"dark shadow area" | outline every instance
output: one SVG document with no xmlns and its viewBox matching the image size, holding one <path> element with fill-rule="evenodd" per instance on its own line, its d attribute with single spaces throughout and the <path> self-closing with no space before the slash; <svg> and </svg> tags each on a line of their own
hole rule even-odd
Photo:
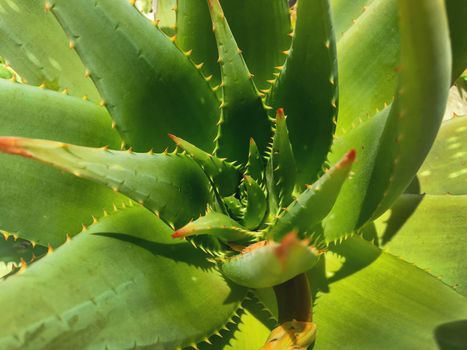
<svg viewBox="0 0 467 350">
<path fill-rule="evenodd" d="M 204 271 L 208 271 L 216 268 L 216 263 L 208 260 L 208 256 L 204 253 L 194 248 L 191 244 L 187 243 L 165 244 L 147 240 L 127 234 L 103 232 L 101 233 L 94 233 L 94 235 L 116 239 L 136 245 L 148 251 L 155 256 L 160 256 L 193 266 L 201 269 Z M 224 304 L 229 304 L 233 302 L 238 302 L 240 293 L 246 294 L 246 289 L 225 278 L 222 274 L 219 275 L 226 281 L 231 291 L 230 293 L 224 301 Z"/>
<path fill-rule="evenodd" d="M 434 333 L 435 338 L 438 345 L 441 350 L 467 350 L 467 320 L 461 320 L 443 324 L 435 328 Z"/>
<path fill-rule="evenodd" d="M 345 261 L 340 269 L 333 276 L 328 279 L 328 283 L 330 284 L 353 274 L 364 268 L 372 263 L 380 256 L 381 252 L 378 248 L 368 244 L 369 243 L 360 238 L 357 237 L 346 240 L 340 245 L 329 246 L 331 251 L 345 258 Z"/>
<path fill-rule="evenodd" d="M 187 243 L 167 244 L 150 241 L 127 234 L 103 232 L 101 233 L 94 233 L 93 235 L 112 238 L 131 243 L 145 249 L 156 256 L 162 256 L 166 258 L 198 267 L 204 270 L 212 269 L 216 265 L 212 262 L 208 261 L 203 253 L 195 249 L 194 247 Z"/>
<path fill-rule="evenodd" d="M 409 194 L 420 194 L 421 192 L 420 182 L 419 181 L 418 176 L 415 176 L 411 183 L 409 185 L 406 189 L 404 193 Z"/>
<path fill-rule="evenodd" d="M 391 215 L 387 221 L 387 225 L 385 230 L 381 237 L 381 245 L 383 246 L 389 242 L 397 233 L 404 224 L 415 211 L 425 196 L 421 195 L 411 194 L 407 194 L 399 197 L 399 198 L 393 206 L 391 210 Z"/>
</svg>

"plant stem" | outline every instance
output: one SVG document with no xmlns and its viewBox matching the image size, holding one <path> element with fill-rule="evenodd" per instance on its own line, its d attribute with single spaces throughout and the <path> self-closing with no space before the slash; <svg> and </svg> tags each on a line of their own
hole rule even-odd
<svg viewBox="0 0 467 350">
<path fill-rule="evenodd" d="M 285 322 L 294 320 L 306 322 L 312 321 L 312 299 L 308 280 L 306 274 L 300 274 L 292 279 L 274 287 L 274 291 L 276 296 L 278 306 L 279 320 L 281 324 Z"/>
</svg>

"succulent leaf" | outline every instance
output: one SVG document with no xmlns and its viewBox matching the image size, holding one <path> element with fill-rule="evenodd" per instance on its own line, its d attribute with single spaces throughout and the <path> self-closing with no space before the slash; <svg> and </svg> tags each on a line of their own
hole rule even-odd
<svg viewBox="0 0 467 350">
<path fill-rule="evenodd" d="M 233 164 L 228 162 L 224 159 L 221 159 L 202 150 L 190 143 L 182 139 L 170 134 L 169 137 L 180 147 L 193 157 L 193 158 L 212 179 L 221 196 L 227 196 L 231 195 L 237 191 L 240 180 L 240 172 Z"/>
<path fill-rule="evenodd" d="M 245 163 L 248 156 L 248 141 L 253 137 L 257 143 L 260 151 L 264 151 L 270 134 L 270 125 L 266 111 L 263 106 L 261 98 L 257 90 L 240 51 L 230 29 L 222 9 L 218 0 L 208 0 L 213 28 L 217 43 L 219 56 L 219 62 L 221 66 L 222 86 L 221 118 L 219 122 L 219 130 L 217 138 L 217 155 Z"/>
<path fill-rule="evenodd" d="M 251 176 L 254 180 L 260 184 L 262 184 L 264 179 L 263 180 L 263 175 L 264 167 L 262 157 L 255 142 L 253 138 L 250 139 L 248 158 L 248 161 L 246 165 L 246 174 Z"/>
<path fill-rule="evenodd" d="M 272 90 L 269 104 L 276 108 L 283 107 L 288 115 L 287 123 L 298 169 L 297 180 L 300 186 L 315 180 L 322 170 L 322 166 L 331 145 L 337 116 L 337 69 L 335 41 L 328 0 L 315 0 L 298 2 L 297 21 L 292 46 L 288 55 L 287 60 L 278 80 Z"/>
<path fill-rule="evenodd" d="M 356 0 L 352 1 L 340 0 L 330 0 L 330 3 L 332 11 L 332 16 L 333 24 L 337 40 L 340 39 L 352 26 L 356 24 L 359 18 L 368 8 L 374 0 Z"/>
<path fill-rule="evenodd" d="M 400 49 L 397 0 L 374 1 L 373 0 L 340 39 L 337 43 L 339 84 L 339 116 L 336 131 L 336 135 L 343 135 L 374 115 L 392 101 L 397 84 L 397 74 Z M 346 3 L 358 3 L 358 1 L 347 1 Z"/>
<path fill-rule="evenodd" d="M 119 195 L 104 187 L 59 171 L 42 164 L 9 155 L 0 154 L 0 229 L 14 233 L 19 237 L 45 245 L 50 244 L 54 247 L 64 242 L 67 234 L 74 235 L 81 231 L 83 224 L 87 225 L 92 222 L 92 216 L 100 216 L 104 209 L 111 210 L 114 203 L 129 202 L 124 196 Z M 46 138 L 59 141 L 98 147 L 103 146 L 118 147 L 120 143 L 119 135 L 111 128 L 111 121 L 104 109 L 81 99 L 51 91 L 0 80 L 0 135 Z"/>
<path fill-rule="evenodd" d="M 222 97 L 222 91 L 219 87 L 221 80 L 220 65 L 219 67 L 216 40 L 213 31 L 207 0 L 177 0 L 177 28 L 176 43 L 182 50 L 188 54 L 195 64 L 202 65 L 201 70 L 211 85 L 215 90 L 219 97 Z"/>
<path fill-rule="evenodd" d="M 431 150 L 420 169 L 417 176 L 416 183 L 419 192 L 431 194 L 442 194 L 467 195 L 467 169 L 466 165 L 467 149 L 467 117 L 456 118 L 446 121 L 442 125 Z"/>
<path fill-rule="evenodd" d="M 19 138 L 0 138 L 0 151 L 5 153 L 16 154 L 41 161 L 73 174 L 102 184 L 135 200 L 151 210 L 167 222 L 178 227 L 185 224 L 192 218 L 203 214 L 210 199 L 208 180 L 197 164 L 187 156 L 168 154 L 146 154 L 78 146 L 51 141 Z"/>
<path fill-rule="evenodd" d="M 462 332 L 454 333 L 447 332 L 455 325 L 453 321 L 464 320 L 467 313 L 466 299 L 451 288 L 424 271 L 390 254 L 382 252 L 372 244 L 358 237 L 354 237 L 341 244 L 337 252 L 345 259 L 344 265 L 338 270 L 330 281 L 331 292 L 318 292 L 318 300 L 314 309 L 314 321 L 318 326 L 317 338 L 313 349 L 341 348 L 343 343 L 347 348 L 377 349 L 414 348 L 435 349 L 441 344 L 458 341 L 465 338 Z"/>
<path fill-rule="evenodd" d="M 356 155 L 355 150 L 351 150 L 335 165 L 328 170 L 321 178 L 311 185 L 297 197 L 295 201 L 286 208 L 272 225 L 268 231 L 268 236 L 275 241 L 279 241 L 290 231 L 295 230 L 302 234 L 312 235 L 315 231 L 318 225 L 328 214 L 332 208 L 343 184 L 348 177 Z"/>
<path fill-rule="evenodd" d="M 222 262 L 221 269 L 225 276 L 240 285 L 252 288 L 268 288 L 282 283 L 312 268 L 317 262 L 321 253 L 314 246 L 308 246 L 309 242 L 297 239 L 296 232 L 291 232 L 283 238 L 280 243 L 272 241 L 262 241 L 254 244 L 244 249 L 241 253 Z"/>
<path fill-rule="evenodd" d="M 457 196 L 444 195 L 440 196 L 426 195 L 402 195 L 391 209 L 375 221 L 375 228 L 385 251 L 412 263 L 428 272 L 456 290 L 462 295 L 467 296 L 467 269 L 459 268 L 465 260 L 465 251 L 467 247 L 467 213 L 465 209 L 467 205 L 467 196 L 463 195 Z M 446 257 L 446 252 L 449 252 L 449 258 Z"/>
<path fill-rule="evenodd" d="M 210 211 L 196 220 L 189 223 L 172 234 L 172 238 L 181 238 L 198 235 L 212 235 L 225 242 L 247 241 L 257 237 L 254 233 L 249 231 L 227 215 L 218 212 Z"/>
<path fill-rule="evenodd" d="M 15 235 L 7 233 L 6 231 L 0 231 L 0 262 L 7 263 L 12 262 L 16 264 L 23 264 L 28 262 L 32 260 L 36 257 L 44 254 L 47 252 L 47 248 L 43 246 L 31 243 L 30 241 L 15 237 Z"/>
<path fill-rule="evenodd" d="M 233 315 L 246 293 L 245 289 L 226 282 L 213 264 L 206 262 L 205 255 L 193 249 L 189 243 L 176 241 L 170 238 L 171 229 L 145 208 L 136 207 L 117 211 L 90 227 L 87 233 L 81 234 L 22 272 L 0 282 L 0 306 L 5 313 L 19 317 L 0 319 L 0 348 L 23 349 L 27 347 L 37 349 L 66 345 L 71 348 L 130 348 L 135 346 L 168 349 L 173 349 L 199 342 L 208 335 L 223 327 Z M 19 297 L 22 303 L 11 303 Z M 100 273 L 93 273 L 98 266 Z"/>
<path fill-rule="evenodd" d="M 264 89 L 268 90 L 271 86 L 269 80 L 274 79 L 278 68 L 284 64 L 286 56 L 282 52 L 290 48 L 291 40 L 290 34 L 291 30 L 290 18 L 287 0 L 258 0 L 254 1 L 246 0 L 220 0 L 222 6 L 238 46 L 242 50 L 245 61 L 250 71 L 253 75 L 253 80 L 256 86 L 260 91 Z"/>
<path fill-rule="evenodd" d="M 202 77 L 189 60 L 162 32 L 155 27 L 126 0 L 84 0 L 80 1 L 52 0 L 51 10 L 73 42 L 80 57 L 86 66 L 116 124 L 117 129 L 127 144 L 136 150 L 145 152 L 152 148 L 162 152 L 170 143 L 166 136 L 169 132 L 181 136 L 205 149 L 213 149 L 218 114 L 216 97 Z"/>
<path fill-rule="evenodd" d="M 101 101 L 99 95 L 91 80 L 85 76 L 85 68 L 74 51 L 69 49 L 69 41 L 60 26 L 49 12 L 46 1 L 33 0 L 29 1 L 6 1 L 1 4 L 0 33 L 0 53 L 21 77 L 24 83 L 40 86 L 50 89 L 63 91 L 67 93 L 81 98 L 85 96 L 91 100 L 97 102 Z"/>
<path fill-rule="evenodd" d="M 330 159 L 335 159 L 335 155 L 350 147 L 363 150 L 354 170 L 359 176 L 345 184 L 330 215 L 324 221 L 325 235 L 328 240 L 334 240 L 344 236 L 384 212 L 409 184 L 416 173 L 434 140 L 442 119 L 450 82 L 450 55 L 447 23 L 443 3 L 433 0 L 423 2 L 423 6 L 404 0 L 400 0 L 402 49 L 400 80 L 397 97 L 389 112 L 385 110 L 342 137 L 336 140 Z M 420 89 L 420 80 L 424 78 L 426 89 Z M 420 40 L 428 35 L 431 41 Z"/>
<path fill-rule="evenodd" d="M 275 131 L 271 148 L 271 152 L 267 163 L 266 176 L 266 180 L 269 196 L 269 207 L 271 212 L 277 212 L 279 208 L 289 205 L 292 201 L 292 193 L 295 186 L 296 178 L 296 164 L 291 144 L 289 138 L 284 110 L 279 108 L 276 115 Z"/>
<path fill-rule="evenodd" d="M 267 210 L 267 200 L 264 191 L 258 183 L 250 176 L 246 175 L 244 178 L 245 180 L 243 183 L 246 191 L 245 196 L 246 204 L 244 213 L 241 223 L 247 228 L 252 230 L 258 228 L 263 221 Z"/>
<path fill-rule="evenodd" d="M 462 0 L 447 0 L 445 1 L 449 24 L 449 29 L 452 53 L 452 83 L 460 76 L 467 66 L 467 44 L 465 38 L 465 34 L 467 30 L 467 24 L 465 20 L 467 16 L 467 8 Z"/>
</svg>

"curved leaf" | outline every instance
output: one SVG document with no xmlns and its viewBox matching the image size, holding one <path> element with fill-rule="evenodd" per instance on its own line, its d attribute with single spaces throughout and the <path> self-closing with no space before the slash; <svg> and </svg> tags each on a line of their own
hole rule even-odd
<svg viewBox="0 0 467 350">
<path fill-rule="evenodd" d="M 22 1 L 13 0 L 1 2 L 0 7 L 0 53 L 22 78 L 24 82 L 34 85 L 40 85 L 55 90 L 63 90 L 72 95 L 80 97 L 85 96 L 94 101 L 99 102 L 100 97 L 92 81 L 85 76 L 85 69 L 78 56 L 70 49 L 67 37 L 55 19 L 48 11 L 44 1 L 38 0 Z"/>
<path fill-rule="evenodd" d="M 177 0 L 155 0 L 154 6 L 154 15 L 155 21 L 158 27 L 167 35 L 171 36 L 175 34 L 177 29 L 176 26 L 176 22 L 178 2 Z"/>
<path fill-rule="evenodd" d="M 46 245 L 49 243 L 56 246 L 64 242 L 66 233 L 73 235 L 82 230 L 82 224 L 89 224 L 93 221 L 91 215 L 100 216 L 103 209 L 111 209 L 113 204 L 128 201 L 125 197 L 116 194 L 102 186 L 69 175 L 30 160 L 1 154 L 0 161 L 2 168 L 0 174 L 0 229 L 15 233 L 20 237 Z M 82 145 L 119 147 L 120 141 L 117 133 L 110 127 L 111 121 L 104 109 L 80 99 L 50 91 L 0 80 L 0 135 L 48 138 L 64 142 L 71 142 Z"/>
<path fill-rule="evenodd" d="M 467 24 L 465 20 L 467 16 L 467 8 L 463 0 L 445 0 L 448 17 L 453 61 L 452 66 L 452 81 L 454 82 L 462 73 L 467 67 L 467 43 L 465 39 L 465 34 L 467 31 Z"/>
<path fill-rule="evenodd" d="M 308 246 L 309 242 L 297 239 L 295 232 L 291 232 L 283 238 L 281 242 L 277 243 L 272 241 L 262 241 L 254 244 L 244 249 L 240 254 L 227 259 L 222 262 L 221 268 L 224 275 L 236 283 L 251 288 L 268 288 L 282 283 L 294 277 L 311 269 L 318 261 L 321 253 L 314 246 Z"/>
<path fill-rule="evenodd" d="M 297 12 L 297 21 L 292 45 L 286 62 L 277 82 L 273 87 L 270 98 L 270 104 L 276 108 L 283 107 L 288 116 L 287 123 L 296 160 L 297 168 L 297 183 L 301 185 L 314 181 L 322 170 L 322 166 L 331 145 L 337 116 L 337 74 L 336 47 L 328 0 L 299 1 Z"/>
<path fill-rule="evenodd" d="M 296 180 L 296 164 L 291 144 L 289 139 L 289 135 L 283 108 L 278 108 L 276 116 L 275 129 L 269 157 L 266 170 L 266 180 L 269 196 L 269 207 L 271 212 L 277 212 L 279 208 L 289 205 L 292 201 L 292 193 L 294 189 Z"/>
<path fill-rule="evenodd" d="M 0 152 L 20 155 L 24 157 L 31 158 L 53 165 L 78 177 L 82 177 L 102 184 L 133 199 L 148 208 L 170 224 L 178 227 L 185 224 L 191 219 L 203 214 L 210 199 L 208 179 L 196 163 L 186 156 L 175 154 L 145 154 L 77 146 L 53 141 L 21 138 L 0 138 Z"/>
<path fill-rule="evenodd" d="M 32 348 L 36 349 L 57 348 L 118 348 L 147 347 L 171 349 L 196 343 L 220 329 L 232 316 L 245 294 L 245 290 L 227 283 L 213 265 L 205 261 L 204 255 L 196 251 L 187 243 L 174 242 L 170 237 L 171 229 L 151 213 L 139 206 L 117 212 L 90 227 L 88 232 L 80 235 L 28 268 L 23 272 L 0 282 L 0 304 L 3 311 L 11 317 L 0 319 L 0 347 L 9 349 Z M 98 265 L 99 273 L 93 273 Z M 21 303 L 10 302 L 21 299 Z"/>
<path fill-rule="evenodd" d="M 397 83 L 397 71 L 400 45 L 398 19 L 397 0 L 385 0 L 381 1 L 373 1 L 352 26 L 345 33 L 340 39 L 337 45 L 339 86 L 339 111 L 336 134 L 341 135 L 346 133 L 381 110 L 392 101 Z M 345 1 L 352 4 L 358 1 Z"/>
<path fill-rule="evenodd" d="M 345 155 L 342 159 L 317 181 L 298 196 L 296 200 L 285 209 L 270 228 L 268 232 L 269 237 L 277 241 L 281 239 L 289 232 L 295 230 L 302 234 L 304 233 L 310 236 L 315 233 L 318 224 L 326 217 L 333 206 L 343 184 L 348 177 L 356 155 L 355 149 Z"/>
<path fill-rule="evenodd" d="M 345 184 L 330 215 L 324 220 L 325 236 L 330 240 L 339 238 L 364 224 L 372 217 L 376 217 L 386 210 L 409 184 L 426 156 L 434 140 L 442 119 L 449 88 L 450 70 L 449 44 L 447 23 L 443 3 L 435 0 L 424 1 L 423 4 L 400 0 L 402 50 L 400 79 L 397 98 L 389 111 L 384 111 L 342 137 L 336 141 L 330 159 L 335 159 L 336 155 L 350 147 L 363 150 L 360 159 L 353 169 L 356 176 Z M 431 40 L 420 40 L 428 35 Z"/>
<path fill-rule="evenodd" d="M 155 27 L 126 0 L 82 0 L 78 1 L 58 0 L 49 1 L 53 6 L 51 10 L 70 37 L 103 98 L 108 109 L 115 120 L 117 128 L 126 142 L 136 150 L 147 151 L 152 148 L 160 152 L 170 145 L 167 133 L 174 133 L 205 149 L 213 149 L 218 117 L 218 103 L 216 97 L 202 77 L 185 55 L 159 30 Z"/>
<path fill-rule="evenodd" d="M 424 269 L 447 284 L 453 287 L 460 293 L 467 297 L 467 270 L 465 266 L 465 252 L 467 248 L 467 196 L 451 196 L 447 195 L 441 196 L 402 195 L 390 210 L 375 221 L 376 230 L 384 245 L 385 250 Z"/>
<path fill-rule="evenodd" d="M 456 118 L 443 122 L 433 146 L 418 173 L 418 178 L 420 191 L 429 194 L 446 194 L 463 195 L 467 194 L 467 117 Z"/>
<path fill-rule="evenodd" d="M 366 11 L 368 7 L 375 0 L 355 0 L 351 1 L 345 0 L 330 0 L 330 3 L 332 11 L 333 24 L 335 29 L 336 36 L 338 39 L 343 36 L 348 29 L 352 27 L 352 25 L 358 22 L 359 17 Z"/>
<path fill-rule="evenodd" d="M 352 238 L 339 248 L 339 254 L 345 258 L 344 268 L 351 269 L 359 265 L 366 265 L 366 260 L 375 260 L 361 270 L 355 270 L 347 277 L 330 284 L 330 293 L 320 293 L 314 311 L 314 321 L 317 325 L 317 335 L 314 349 L 341 348 L 344 343 L 347 348 L 370 349 L 435 349 L 438 342 L 449 342 L 451 337 L 439 332 L 440 328 L 450 322 L 467 318 L 467 304 L 466 299 L 438 280 L 418 268 L 387 253 L 381 253 L 374 245 L 359 238 Z"/>
<path fill-rule="evenodd" d="M 39 245 L 32 245 L 30 241 L 25 240 L 17 238 L 13 235 L 9 235 L 5 232 L 0 232 L 0 262 L 4 262 L 6 263 L 13 262 L 18 264 L 22 261 L 28 262 L 34 259 L 34 257 L 44 254 L 48 249 Z"/>
<path fill-rule="evenodd" d="M 262 223 L 266 213 L 267 209 L 267 201 L 266 196 L 263 190 L 259 184 L 250 176 L 246 175 L 244 178 L 245 194 L 246 205 L 244 210 L 244 214 L 241 222 L 249 229 L 256 229 Z"/>
</svg>

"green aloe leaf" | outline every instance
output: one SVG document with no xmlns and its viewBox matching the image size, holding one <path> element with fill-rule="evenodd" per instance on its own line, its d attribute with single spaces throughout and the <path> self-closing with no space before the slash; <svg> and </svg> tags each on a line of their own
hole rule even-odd
<svg viewBox="0 0 467 350">
<path fill-rule="evenodd" d="M 66 233 L 73 235 L 81 231 L 83 224 L 89 224 L 93 221 L 91 215 L 101 215 L 103 209 L 111 209 L 114 203 L 120 203 L 128 199 L 114 193 L 103 186 L 91 183 L 30 160 L 1 154 L 0 161 L 2 168 L 0 174 L 0 229 L 15 233 L 20 237 L 45 245 L 49 243 L 56 246 L 65 241 Z M 118 134 L 111 127 L 111 120 L 103 108 L 77 98 L 51 91 L 0 80 L 0 120 L 0 135 L 45 138 L 82 145 L 119 147 L 120 141 Z"/>
<path fill-rule="evenodd" d="M 203 214 L 210 199 L 208 179 L 197 164 L 191 159 L 185 156 L 176 154 L 146 154 L 123 151 L 115 151 L 104 148 L 95 148 L 78 146 L 52 141 L 21 138 L 0 138 L 0 152 L 15 154 L 28 158 L 32 158 L 52 165 L 68 172 L 76 176 L 91 180 L 104 185 L 133 199 L 151 210 L 167 222 L 178 227 L 185 224 L 191 219 Z"/>
<path fill-rule="evenodd" d="M 275 130 L 267 164 L 266 176 L 266 180 L 269 196 L 269 207 L 271 212 L 276 212 L 282 207 L 289 205 L 292 201 L 292 193 L 294 189 L 297 175 L 295 158 L 289 138 L 289 133 L 287 129 L 286 117 L 285 117 L 283 108 L 279 108 L 276 115 Z"/>
<path fill-rule="evenodd" d="M 397 91 L 398 96 L 389 111 L 384 111 L 342 137 L 336 140 L 330 159 L 333 160 L 339 152 L 349 148 L 362 149 L 359 159 L 354 168 L 356 176 L 345 184 L 330 215 L 324 220 L 325 237 L 330 240 L 337 239 L 366 223 L 371 218 L 376 217 L 386 210 L 406 188 L 415 175 L 428 152 L 433 142 L 441 122 L 449 89 L 450 75 L 450 57 L 447 22 L 443 3 L 436 1 L 426 1 L 422 4 L 401 0 L 400 5 L 402 51 L 400 79 Z M 429 33 L 431 40 L 421 40 Z"/>
<path fill-rule="evenodd" d="M 467 222 L 467 196 L 402 195 L 391 209 L 375 221 L 375 227 L 385 251 L 393 254 L 424 269 L 450 286 L 454 287 L 461 294 L 467 297 L 467 269 L 460 267 L 464 264 L 467 245 L 467 236 L 466 232 Z M 449 252 L 449 258 L 445 255 Z"/>
<path fill-rule="evenodd" d="M 297 21 L 292 45 L 287 60 L 279 78 L 271 92 L 270 104 L 276 108 L 283 107 L 288 116 L 287 123 L 298 169 L 297 180 L 300 186 L 315 180 L 322 170 L 322 166 L 331 145 L 337 116 L 337 75 L 336 46 L 328 0 L 299 1 L 297 12 Z"/>
<path fill-rule="evenodd" d="M 264 171 L 263 159 L 253 138 L 251 138 L 249 147 L 248 160 L 246 166 L 246 174 L 251 176 L 254 180 L 261 184 L 263 183 L 263 169 Z"/>
<path fill-rule="evenodd" d="M 337 45 L 339 84 L 339 113 L 336 134 L 341 135 L 346 133 L 374 115 L 392 101 L 397 83 L 397 75 L 400 43 L 399 38 L 399 32 L 397 0 L 385 0 L 383 1 L 372 1 L 364 12 L 357 18 L 355 23 L 349 28 L 339 40 Z M 347 3 L 359 3 L 359 1 L 347 1 Z"/>
<path fill-rule="evenodd" d="M 275 68 L 283 65 L 286 57 L 282 52 L 290 48 L 291 39 L 290 34 L 291 30 L 291 26 L 287 0 L 258 0 L 254 1 L 246 0 L 221 0 L 222 5 L 238 46 L 242 51 L 247 65 L 253 75 L 253 79 L 258 89 L 268 89 L 270 86 L 270 82 L 266 81 L 274 78 Z"/>
<path fill-rule="evenodd" d="M 453 60 L 452 67 L 452 83 L 460 76 L 467 66 L 467 43 L 465 39 L 465 34 L 467 31 L 467 24 L 465 20 L 467 16 L 467 8 L 463 0 L 445 0 L 446 8 L 449 22 L 449 26 Z"/>
<path fill-rule="evenodd" d="M 213 25 L 213 30 L 216 37 L 219 55 L 219 61 L 221 66 L 222 86 L 221 118 L 219 122 L 219 130 L 216 138 L 217 144 L 217 153 L 221 156 L 237 161 L 246 162 L 248 155 L 248 143 L 252 136 L 257 143 L 260 151 L 264 152 L 270 133 L 270 127 L 267 113 L 263 106 L 262 101 L 246 65 L 241 52 L 236 43 L 225 17 L 224 13 L 218 0 L 208 0 L 209 8 Z"/>
<path fill-rule="evenodd" d="M 256 229 L 262 223 L 266 213 L 267 209 L 267 200 L 264 191 L 258 183 L 250 176 L 246 175 L 243 182 L 245 189 L 245 198 L 246 203 L 243 217 L 241 221 L 246 228 L 251 229 Z"/>
<path fill-rule="evenodd" d="M 218 61 L 216 40 L 212 28 L 212 24 L 208 7 L 207 0 L 177 0 L 177 15 L 176 20 L 177 24 L 176 43 L 182 50 L 188 54 L 195 64 L 202 65 L 201 70 L 217 93 L 220 93 L 219 85 L 221 81 L 220 67 Z"/>
<path fill-rule="evenodd" d="M 69 49 L 69 41 L 54 17 L 47 10 L 46 2 L 39 0 L 21 1 L 17 0 L 3 1 L 0 5 L 0 53 L 22 78 L 24 82 L 34 85 L 40 85 L 55 90 L 63 90 L 72 95 L 80 97 L 85 96 L 94 101 L 99 102 L 100 98 L 98 93 L 91 80 L 85 76 L 85 68 L 74 51 Z"/>
<path fill-rule="evenodd" d="M 331 4 L 333 23 L 337 39 L 340 39 L 344 35 L 346 31 L 350 29 L 353 25 L 357 23 L 360 16 L 366 11 L 368 7 L 375 0 L 355 0 L 351 1 L 343 0 L 330 0 L 330 6 Z"/>
<path fill-rule="evenodd" d="M 199 235 L 211 235 L 223 241 L 228 242 L 251 240 L 251 239 L 255 238 L 254 232 L 250 232 L 239 224 L 233 219 L 226 215 L 218 212 L 210 211 L 203 216 L 189 223 L 172 234 L 172 238 L 181 238 Z"/>
<path fill-rule="evenodd" d="M 282 239 L 280 243 L 272 241 L 262 241 L 249 246 L 238 255 L 225 259 L 222 263 L 221 267 L 223 274 L 237 284 L 251 288 L 268 288 L 282 283 L 294 277 L 311 269 L 318 261 L 321 253 L 316 247 L 308 245 L 309 241 L 302 241 L 298 239 L 295 232 L 291 232 Z"/>
<path fill-rule="evenodd" d="M 74 348 L 119 348 L 146 347 L 173 349 L 200 342 L 208 335 L 215 333 L 224 326 L 233 315 L 245 293 L 245 289 L 228 283 L 202 253 L 193 250 L 189 243 L 173 241 L 170 237 L 171 229 L 151 213 L 139 206 L 119 211 L 102 219 L 85 233 L 81 234 L 22 272 L 0 282 L 0 307 L 5 313 L 15 317 L 1 318 L 0 323 L 0 347 L 9 349 Z M 101 269 L 99 274 L 91 273 L 97 266 Z M 18 304 L 10 301 L 19 297 L 22 301 Z"/>
<path fill-rule="evenodd" d="M 456 118 L 443 122 L 433 146 L 418 173 L 418 189 L 421 193 L 436 194 L 444 194 L 463 195 L 467 194 L 467 168 L 466 164 L 467 152 L 467 117 Z"/>
<path fill-rule="evenodd" d="M 465 332 L 448 334 L 449 329 L 456 326 L 455 321 L 465 320 L 467 313 L 467 299 L 424 271 L 390 254 L 382 252 L 372 244 L 356 237 L 345 242 L 337 251 L 345 261 L 341 269 L 337 271 L 329 286 L 330 293 L 320 292 L 314 310 L 314 321 L 318 326 L 315 349 L 341 348 L 344 343 L 348 348 L 369 349 L 438 349 L 437 345 L 448 343 L 457 338 L 460 342 L 452 348 L 456 348 L 465 343 Z M 338 280 L 338 275 L 347 277 Z"/>
<path fill-rule="evenodd" d="M 14 74 L 5 64 L 1 63 L 0 64 L 0 79 L 10 79 L 14 78 Z"/>
<path fill-rule="evenodd" d="M 243 55 L 251 73 L 254 75 L 253 79 L 258 89 L 268 89 L 271 84 L 267 81 L 274 78 L 275 68 L 282 65 L 286 59 L 282 52 L 289 49 L 291 39 L 289 35 L 291 30 L 290 19 L 286 0 L 259 0 L 255 1 L 243 0 L 220 0 L 222 6 L 239 48 L 243 51 Z M 209 21 L 209 12 L 205 0 L 179 0 L 177 10 L 177 44 L 185 51 L 191 50 L 192 57 L 196 63 L 204 63 L 203 70 L 207 76 L 213 75 L 212 80 L 214 87 L 220 83 L 220 71 L 217 61 L 215 37 L 212 32 L 212 26 Z"/>
<path fill-rule="evenodd" d="M 317 232 L 317 226 L 328 214 L 332 208 L 344 182 L 348 177 L 357 152 L 352 150 L 345 155 L 337 164 L 332 167 L 318 180 L 299 195 L 294 202 L 285 209 L 270 228 L 268 232 L 269 236 L 277 242 L 289 232 L 295 230 L 302 234 L 312 235 Z"/>
<path fill-rule="evenodd" d="M 36 257 L 42 255 L 47 252 L 47 248 L 43 246 L 39 245 L 33 245 L 30 241 L 19 238 L 17 238 L 13 235 L 8 235 L 8 233 L 0 231 L 0 262 L 8 263 L 11 262 L 18 264 L 23 260 L 24 262 L 28 262 L 32 260 Z"/>
<path fill-rule="evenodd" d="M 162 32 L 155 27 L 126 0 L 83 0 L 79 1 L 53 0 L 51 10 L 70 37 L 102 96 L 108 109 L 116 122 L 116 126 L 126 142 L 136 150 L 147 151 L 151 148 L 161 152 L 171 143 L 166 134 L 171 132 L 184 138 L 204 149 L 213 149 L 218 117 L 218 103 L 216 97 L 202 77 L 189 60 Z"/>
<path fill-rule="evenodd" d="M 206 152 L 200 149 L 194 145 L 169 133 L 169 136 L 177 145 L 188 153 L 203 169 L 207 175 L 211 177 L 221 196 L 227 196 L 237 192 L 238 186 L 240 182 L 240 172 L 233 164 L 228 162 L 224 159 L 221 159 Z"/>
</svg>

